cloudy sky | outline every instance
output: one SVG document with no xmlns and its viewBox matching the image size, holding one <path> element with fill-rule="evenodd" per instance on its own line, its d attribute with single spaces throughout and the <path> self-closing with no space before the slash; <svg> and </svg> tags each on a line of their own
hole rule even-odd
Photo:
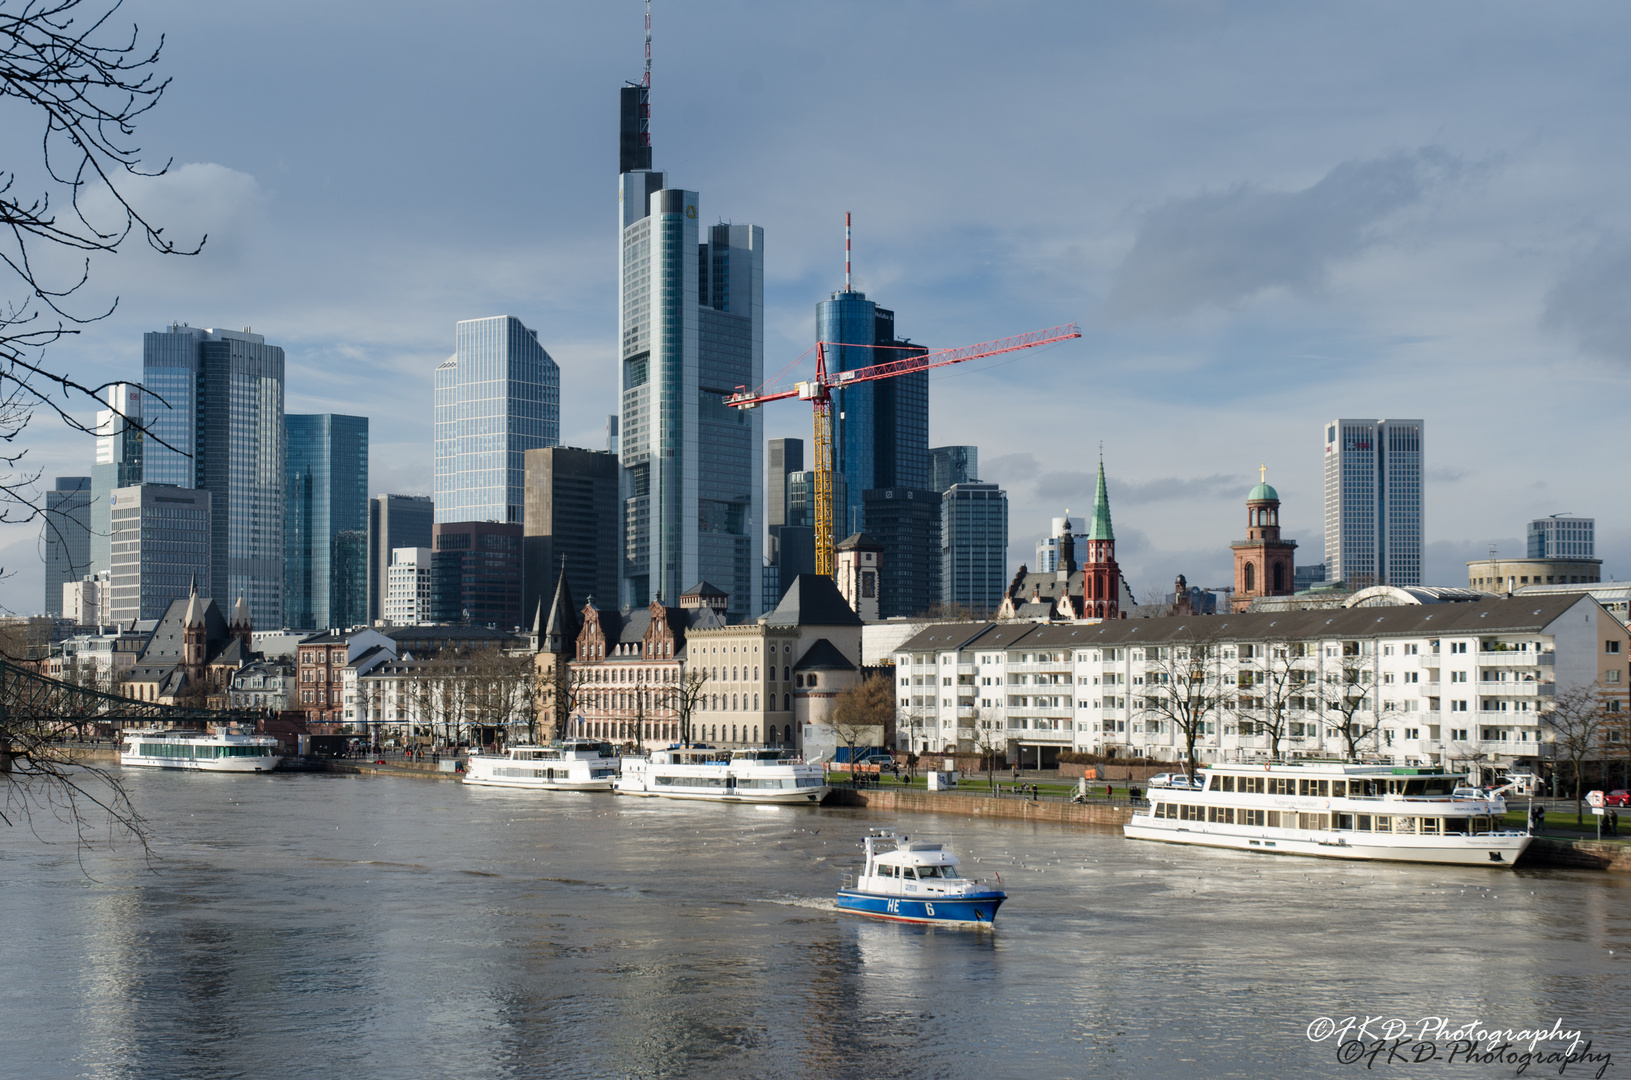
<svg viewBox="0 0 1631 1080">
<path fill-rule="evenodd" d="M 800 354 L 814 337 L 814 304 L 842 282 L 842 213 L 854 212 L 856 286 L 897 312 L 897 327 L 918 342 L 948 347 L 1077 320 L 1081 341 L 941 371 L 931 384 L 931 441 L 979 444 L 983 477 L 1011 496 L 1011 563 L 1027 562 L 1053 514 L 1086 509 L 1102 442 L 1124 571 L 1140 594 L 1166 587 L 1178 571 L 1206 586 L 1230 579 L 1229 541 L 1244 535 L 1243 497 L 1264 461 L 1305 562 L 1322 561 L 1321 425 L 1336 416 L 1426 419 L 1428 583 L 1463 584 L 1467 557 L 1520 553 L 1526 520 L 1558 511 L 1596 516 L 1605 575 L 1631 575 L 1631 513 L 1624 504 L 1620 442 L 1631 379 L 1631 153 L 1627 141 L 1631 8 L 1623 4 L 1162 2 L 655 0 L 653 123 L 656 166 L 701 195 L 705 218 L 757 223 L 766 229 L 767 372 Z M 429 493 L 432 368 L 450 353 L 457 319 L 512 313 L 533 328 L 562 369 L 562 441 L 598 447 L 615 398 L 617 86 L 640 73 L 642 8 L 638 0 L 224 4 L 199 0 L 127 0 L 122 15 L 166 39 L 162 68 L 174 83 L 139 132 L 148 161 L 174 160 L 170 174 L 130 189 L 174 237 L 209 235 L 203 255 L 164 259 L 133 247 L 94 264 L 89 300 L 120 297 L 116 314 L 50 351 L 50 361 L 88 382 L 140 375 L 140 333 L 173 322 L 259 331 L 288 352 L 287 411 L 366 413 L 372 420 L 372 489 Z M 26 612 L 42 606 L 37 530 L 0 532 L 0 602 Z M 31 464 L 47 476 L 89 473 L 90 442 L 38 420 L 28 434 Z M 809 437 L 807 410 L 791 403 L 767 409 L 767 434 Z M 30 152 L 15 105 L 0 126 L 9 157 Z"/>
</svg>

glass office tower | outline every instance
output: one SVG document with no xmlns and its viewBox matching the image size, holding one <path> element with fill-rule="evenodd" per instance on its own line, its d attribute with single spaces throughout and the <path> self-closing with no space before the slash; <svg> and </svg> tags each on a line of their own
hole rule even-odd
<svg viewBox="0 0 1631 1080">
<path fill-rule="evenodd" d="M 1008 538 L 1008 506 L 1006 493 L 993 483 L 969 482 L 952 485 L 942 496 L 941 543 L 941 598 L 943 603 L 967 607 L 977 616 L 990 615 L 1001 602 L 1008 582 L 1006 557 Z"/>
<path fill-rule="evenodd" d="M 319 630 L 363 625 L 367 617 L 368 442 L 369 424 L 367 417 L 326 414 L 290 414 L 285 416 L 287 488 L 284 533 L 286 550 L 284 575 L 286 624 L 297 629 Z"/>
<path fill-rule="evenodd" d="M 538 341 L 537 334 L 512 315 L 461 321 L 456 326 L 456 352 L 435 371 L 435 448 L 434 517 L 435 523 L 477 521 L 522 524 L 524 517 L 525 451 L 559 444 L 559 368 Z"/>
<path fill-rule="evenodd" d="M 45 600 L 44 613 L 60 617 L 63 613 L 63 585 L 78 581 L 90 572 L 90 516 L 92 481 L 90 477 L 56 477 L 53 490 L 47 491 L 44 515 L 44 536 L 46 548 Z"/>
<path fill-rule="evenodd" d="M 1358 587 L 1379 584 L 1414 587 L 1421 584 L 1423 529 L 1422 473 L 1423 469 L 1423 420 L 1337 419 L 1324 426 L 1325 549 L 1326 579 Z"/>
<path fill-rule="evenodd" d="M 729 613 L 745 617 L 757 614 L 760 601 L 763 530 L 763 422 L 760 410 L 730 410 L 722 398 L 740 387 L 757 387 L 763 380 L 763 230 L 757 226 L 717 224 L 702 230 L 698 193 L 665 187 L 665 174 L 649 169 L 649 146 L 643 154 L 624 154 L 620 179 L 620 494 L 623 505 L 622 601 L 640 607 L 656 597 L 675 604 L 683 591 L 705 579 L 729 594 Z"/>
<path fill-rule="evenodd" d="M 368 565 L 369 585 L 367 618 L 370 624 L 385 617 L 384 604 L 388 591 L 392 552 L 400 548 L 431 548 L 434 512 L 431 497 L 382 494 L 370 499 L 368 523 Z M 430 561 L 427 555 L 425 564 L 427 574 Z"/>
<path fill-rule="evenodd" d="M 837 540 L 863 529 L 863 494 L 869 490 L 900 487 L 922 489 L 929 485 L 928 434 L 928 372 L 923 371 L 841 389 L 833 393 L 834 470 L 844 477 L 847 495 L 843 502 L 834 499 L 834 535 Z M 926 348 L 895 339 L 894 312 L 881 308 L 859 291 L 839 291 L 817 305 L 817 340 L 841 343 L 830 347 L 826 360 L 828 371 L 848 371 L 927 352 Z"/>
<path fill-rule="evenodd" d="M 284 510 L 284 351 L 255 333 L 197 328 L 177 324 L 164 331 L 144 334 L 143 411 L 142 482 L 205 490 L 210 496 L 209 578 L 199 588 L 225 606 L 244 596 L 256 626 L 285 626 L 283 610 Z"/>
</svg>

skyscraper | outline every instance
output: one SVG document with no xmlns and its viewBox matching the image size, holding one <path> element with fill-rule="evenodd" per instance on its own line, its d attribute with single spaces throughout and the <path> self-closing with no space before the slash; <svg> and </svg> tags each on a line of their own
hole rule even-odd
<svg viewBox="0 0 1631 1080">
<path fill-rule="evenodd" d="M 383 494 L 370 499 L 368 507 L 368 603 L 367 620 L 371 623 L 386 617 L 383 608 L 389 585 L 389 569 L 393 561 L 392 552 L 399 548 L 431 548 L 434 513 L 432 498 L 425 496 Z M 425 561 L 427 568 L 430 561 L 428 556 Z"/>
<path fill-rule="evenodd" d="M 863 493 L 864 530 L 883 548 L 879 581 L 879 617 L 886 619 L 899 616 L 918 616 L 926 613 L 940 604 L 942 561 L 941 529 L 943 512 L 943 496 L 933 490 L 906 488 L 871 489 Z"/>
<path fill-rule="evenodd" d="M 638 607 L 657 597 L 675 604 L 683 591 L 704 579 L 727 592 L 733 615 L 756 614 L 761 584 L 763 513 L 763 423 L 760 411 L 728 409 L 722 399 L 738 387 L 758 387 L 763 377 L 763 229 L 751 225 L 719 224 L 703 229 L 699 194 L 668 186 L 665 173 L 651 170 L 648 84 L 623 88 L 620 154 L 619 372 L 623 521 L 622 601 Z"/>
<path fill-rule="evenodd" d="M 456 352 L 435 371 L 435 455 L 434 510 L 436 523 L 481 521 L 519 524 L 523 521 L 524 452 L 559 443 L 559 368 L 540 344 L 536 333 L 511 315 L 461 321 L 456 326 Z"/>
<path fill-rule="evenodd" d="M 1008 507 L 1006 493 L 995 484 L 974 481 L 952 485 L 942 496 L 941 555 L 941 595 L 943 603 L 967 607 L 976 615 L 988 615 L 1002 602 L 1007 582 Z"/>
<path fill-rule="evenodd" d="M 95 457 L 91 475 L 90 508 L 90 573 L 108 573 L 111 569 L 111 522 L 109 499 L 115 489 L 142 483 L 142 389 L 137 385 L 122 383 L 109 387 L 107 394 L 108 409 L 97 411 Z"/>
<path fill-rule="evenodd" d="M 488 625 L 500 630 L 511 630 L 523 625 L 522 598 L 522 556 L 523 526 L 519 523 L 479 522 L 437 523 L 433 527 L 433 559 L 435 620 L 440 622 Z"/>
<path fill-rule="evenodd" d="M 47 492 L 43 525 L 46 548 L 45 600 L 44 613 L 59 616 L 63 614 L 63 585 L 80 580 L 90 573 L 90 517 L 92 482 L 91 477 L 56 477 L 54 489 Z"/>
<path fill-rule="evenodd" d="M 1421 585 L 1423 530 L 1423 420 L 1337 419 L 1324 427 L 1325 539 L 1326 579 L 1356 586 L 1379 584 L 1410 586 Z"/>
<path fill-rule="evenodd" d="M 144 334 L 144 344 L 142 472 L 142 483 L 206 490 L 210 495 L 209 582 L 199 582 L 199 593 L 221 598 L 246 598 L 255 626 L 283 626 L 284 505 L 285 501 L 284 352 L 258 334 L 172 325 L 167 331 Z"/>
<path fill-rule="evenodd" d="M 541 603 L 547 604 L 557 589 L 563 568 L 573 596 L 611 603 L 617 598 L 620 507 L 618 496 L 618 459 L 612 453 L 554 446 L 526 452 L 525 520 L 522 551 L 524 584 L 522 604 L 523 626 L 531 627 Z"/>
<path fill-rule="evenodd" d="M 864 491 L 899 487 L 919 489 L 927 487 L 930 479 L 928 451 L 928 371 L 920 371 L 834 390 L 832 410 L 835 472 L 844 477 L 847 495 L 841 502 L 834 491 L 834 537 L 840 539 L 861 529 Z M 896 338 L 893 313 L 847 287 L 817 305 L 817 340 L 840 343 L 830 347 L 825 359 L 828 372 L 846 371 L 926 353 L 927 349 Z"/>
<path fill-rule="evenodd" d="M 368 438 L 370 425 L 366 417 L 326 414 L 290 414 L 285 416 L 287 489 L 284 532 L 286 552 L 284 571 L 286 623 L 293 628 L 317 630 L 352 627 L 367 621 Z"/>
<path fill-rule="evenodd" d="M 933 490 L 943 493 L 955 484 L 971 482 L 978 479 L 978 451 L 976 446 L 956 445 L 929 449 L 931 477 L 930 486 Z"/>
<path fill-rule="evenodd" d="M 215 500 L 211 492 L 168 485 L 145 484 L 116 490 L 110 494 L 112 529 L 112 577 L 103 619 L 127 624 L 136 619 L 161 619 L 172 603 L 211 579 L 212 505 Z"/>
</svg>

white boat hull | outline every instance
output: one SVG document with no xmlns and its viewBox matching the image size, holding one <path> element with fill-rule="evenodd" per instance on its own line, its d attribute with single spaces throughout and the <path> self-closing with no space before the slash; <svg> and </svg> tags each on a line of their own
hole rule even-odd
<svg viewBox="0 0 1631 1080">
<path fill-rule="evenodd" d="M 162 758 L 148 758 L 126 753 L 121 755 L 121 764 L 128 767 L 145 767 L 231 773 L 269 772 L 275 770 L 282 761 L 282 757 L 273 755 L 252 758 L 240 757 L 197 760 Z"/>
<path fill-rule="evenodd" d="M 613 789 L 613 781 L 609 779 L 588 779 L 584 780 L 477 776 L 468 773 L 462 778 L 465 785 L 528 790 L 594 792 L 607 792 Z"/>
<path fill-rule="evenodd" d="M 699 801 L 800 805 L 818 804 L 831 789 L 827 786 L 769 790 L 755 789 L 695 789 L 678 786 L 668 786 L 660 789 L 650 788 L 637 781 L 620 780 L 613 786 L 617 794 L 637 797 L 683 799 Z"/>
<path fill-rule="evenodd" d="M 1136 817 L 1123 828 L 1126 838 L 1222 848 L 1254 852 L 1356 860 L 1369 860 L 1511 868 L 1533 838 L 1522 834 L 1496 833 L 1477 835 L 1392 835 L 1379 842 L 1377 833 L 1323 832 L 1245 827 L 1194 821 L 1172 822 Z"/>
</svg>

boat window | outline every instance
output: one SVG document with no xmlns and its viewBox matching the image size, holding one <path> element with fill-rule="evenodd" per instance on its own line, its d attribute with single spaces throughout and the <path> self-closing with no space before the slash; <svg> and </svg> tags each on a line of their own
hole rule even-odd
<svg viewBox="0 0 1631 1080">
<path fill-rule="evenodd" d="M 1235 792 L 1235 777 L 1231 775 L 1225 775 L 1218 778 L 1220 785 L 1220 789 L 1225 792 Z"/>
<path fill-rule="evenodd" d="M 1345 797 L 1347 785 L 1345 781 L 1330 781 L 1330 793 L 1333 798 Z"/>
<path fill-rule="evenodd" d="M 917 880 L 917 875 L 913 868 L 906 867 L 901 869 L 903 870 L 902 876 L 913 880 Z"/>
<path fill-rule="evenodd" d="M 1372 831 L 1372 815 L 1355 815 L 1355 825 L 1356 831 Z"/>
<path fill-rule="evenodd" d="M 1274 795 L 1296 795 L 1296 782 L 1295 778 L 1279 777 L 1270 777 L 1269 782 L 1269 788 L 1268 793 Z"/>
<path fill-rule="evenodd" d="M 924 879 L 939 878 L 942 876 L 939 866 L 920 866 L 917 871 L 919 877 Z"/>
<path fill-rule="evenodd" d="M 1265 777 L 1240 777 L 1237 781 L 1238 791 L 1245 793 L 1263 794 L 1265 790 Z"/>
</svg>

